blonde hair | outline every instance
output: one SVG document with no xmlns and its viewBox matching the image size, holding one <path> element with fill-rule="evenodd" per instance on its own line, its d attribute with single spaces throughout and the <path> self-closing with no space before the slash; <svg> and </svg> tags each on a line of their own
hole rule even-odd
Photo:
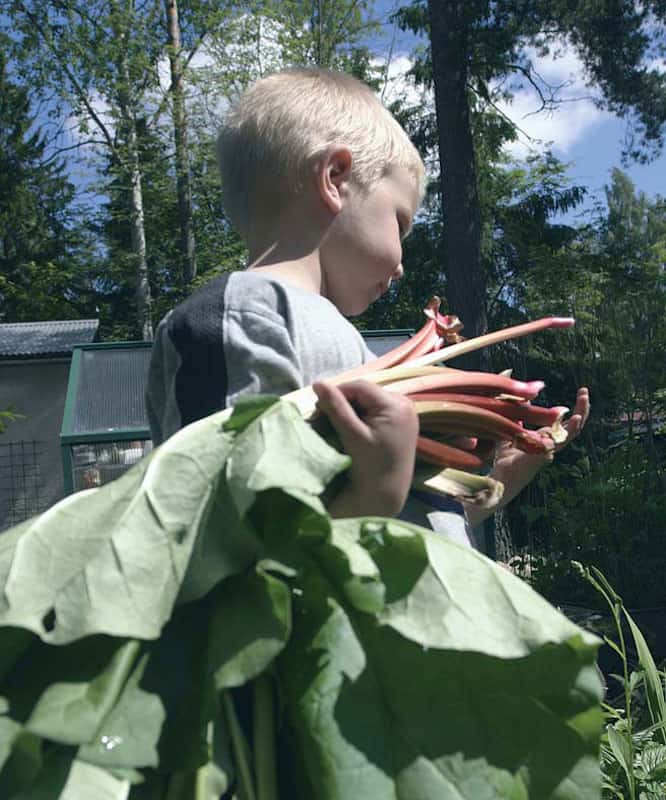
<svg viewBox="0 0 666 800">
<path fill-rule="evenodd" d="M 257 198 L 271 201 L 298 192 L 302 187 L 307 168 L 313 159 L 332 145 L 346 145 L 352 152 L 352 180 L 365 189 L 369 189 L 393 167 L 406 167 L 414 179 L 421 200 L 424 192 L 425 174 L 421 158 L 405 132 L 368 86 L 350 75 L 317 68 L 296 68 L 269 75 L 253 84 L 228 113 L 218 138 L 218 158 L 222 181 L 223 204 L 232 222 L 242 235 L 246 235 L 251 214 L 258 211 Z"/>
</svg>

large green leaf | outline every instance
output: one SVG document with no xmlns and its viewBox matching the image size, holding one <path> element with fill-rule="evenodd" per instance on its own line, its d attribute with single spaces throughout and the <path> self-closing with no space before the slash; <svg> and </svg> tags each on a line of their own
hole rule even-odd
<svg viewBox="0 0 666 800">
<path fill-rule="evenodd" d="M 138 798 L 212 797 L 212 786 L 229 785 L 233 778 L 228 737 L 217 694 L 221 688 L 242 686 L 275 665 L 283 711 L 281 782 L 283 797 L 334 800 L 351 797 L 461 800 L 594 797 L 599 788 L 600 684 L 593 664 L 598 641 L 569 622 L 519 580 L 480 555 L 411 525 L 381 519 L 330 521 L 320 495 L 349 462 L 316 435 L 289 404 L 258 400 L 247 403 L 225 424 L 218 414 L 184 429 L 113 485 L 78 495 L 0 538 L 0 575 L 4 591 L 0 614 L 0 782 L 3 797 L 41 797 L 52 775 L 54 785 L 76 784 L 86 765 L 104 770 Z"/>
<path fill-rule="evenodd" d="M 627 610 L 623 605 L 623 610 L 632 634 L 640 662 L 645 674 L 645 685 L 648 708 L 653 724 L 660 726 L 659 735 L 662 741 L 666 742 L 666 698 L 661 678 L 648 645 L 641 631 Z"/>
<path fill-rule="evenodd" d="M 549 797 L 567 800 L 599 796 L 600 784 L 597 749 L 602 717 L 598 707 L 602 689 L 593 664 L 598 641 L 581 631 L 515 577 L 478 554 L 403 523 L 380 521 L 346 521 L 333 524 L 349 534 L 356 527 L 356 542 L 364 542 L 379 566 L 389 602 L 381 615 L 362 613 L 347 600 L 343 586 L 314 565 L 300 576 L 300 595 L 294 602 L 294 634 L 278 660 L 289 722 L 284 738 L 293 759 L 302 759 L 307 778 L 298 796 L 335 800 L 352 797 L 422 800 Z"/>
<path fill-rule="evenodd" d="M 120 479 L 96 490 L 71 495 L 21 529 L 0 556 L 0 583 L 5 587 L 0 610 L 0 624 L 28 628 L 48 643 L 62 644 L 93 633 L 145 639 L 157 637 L 169 616 L 185 575 L 196 535 L 205 534 L 213 494 L 233 437 L 221 431 L 219 420 L 212 416 L 183 430 Z M 237 553 L 229 553 L 229 573 L 239 569 Z M 214 514 L 210 524 L 220 523 Z"/>
<path fill-rule="evenodd" d="M 210 644 L 209 661 L 215 677 L 215 683 L 218 689 L 241 686 L 262 672 L 282 649 L 289 638 L 291 622 L 291 590 L 284 582 L 259 569 L 248 574 L 230 578 L 222 584 L 211 599 L 212 609 L 210 621 Z"/>
</svg>

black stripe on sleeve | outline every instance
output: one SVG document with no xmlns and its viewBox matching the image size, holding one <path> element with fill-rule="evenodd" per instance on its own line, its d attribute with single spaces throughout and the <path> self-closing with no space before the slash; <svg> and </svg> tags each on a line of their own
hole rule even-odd
<svg viewBox="0 0 666 800">
<path fill-rule="evenodd" d="M 227 273 L 205 284 L 173 310 L 168 322 L 168 333 L 181 358 L 175 382 L 176 398 L 183 426 L 224 408 L 227 391 L 227 375 L 223 339 L 224 296 L 229 274 Z"/>
</svg>

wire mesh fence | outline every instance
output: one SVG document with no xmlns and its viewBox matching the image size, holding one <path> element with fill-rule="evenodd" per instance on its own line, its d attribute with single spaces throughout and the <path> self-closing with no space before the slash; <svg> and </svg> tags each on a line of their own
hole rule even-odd
<svg viewBox="0 0 666 800">
<path fill-rule="evenodd" d="M 5 529 L 45 510 L 49 506 L 45 491 L 45 483 L 40 464 L 43 456 L 44 442 L 34 441 L 19 441 L 0 444 L 0 529 Z"/>
</svg>

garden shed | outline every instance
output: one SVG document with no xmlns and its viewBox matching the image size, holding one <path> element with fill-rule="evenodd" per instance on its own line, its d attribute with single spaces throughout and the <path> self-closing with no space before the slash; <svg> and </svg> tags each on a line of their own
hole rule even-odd
<svg viewBox="0 0 666 800">
<path fill-rule="evenodd" d="M 76 345 L 93 342 L 98 334 L 98 319 L 38 322 L 0 323 L 0 411 L 9 409 L 21 416 L 7 425 L 0 437 L 0 531 L 46 509 L 64 495 L 59 439 L 72 351 Z"/>
<path fill-rule="evenodd" d="M 106 484 L 117 477 L 139 460 L 152 448 L 144 398 L 151 351 L 151 342 L 122 342 L 87 345 L 75 349 L 72 360 L 60 438 L 62 449 L 64 484 L 67 493 Z"/>
</svg>

